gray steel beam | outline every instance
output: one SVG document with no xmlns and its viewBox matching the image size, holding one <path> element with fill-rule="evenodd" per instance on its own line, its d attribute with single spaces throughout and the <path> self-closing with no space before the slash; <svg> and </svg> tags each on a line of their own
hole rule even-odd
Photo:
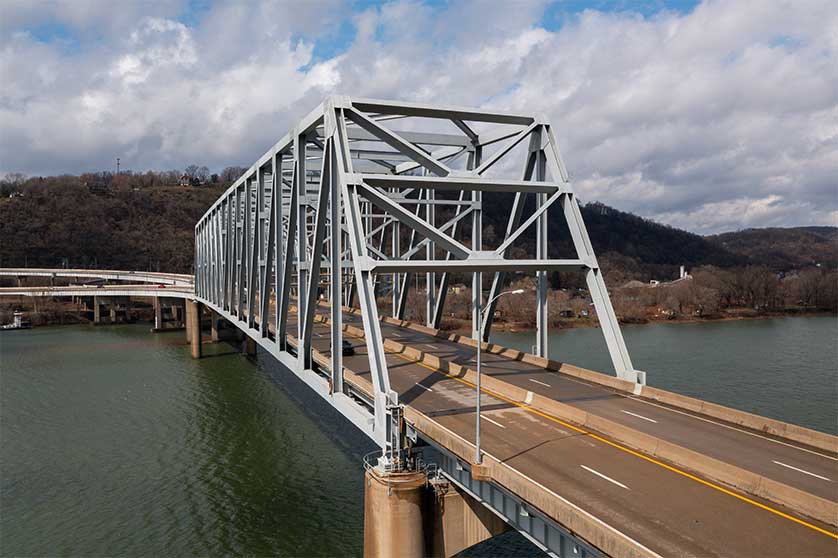
<svg viewBox="0 0 838 558">
<path fill-rule="evenodd" d="M 533 272 L 541 270 L 549 271 L 553 270 L 562 271 L 582 271 L 588 268 L 587 264 L 583 261 L 578 259 L 569 259 L 541 260 L 537 259 L 503 260 L 474 258 L 466 260 L 397 260 L 378 261 L 367 259 L 366 263 L 361 263 L 361 267 L 380 273 L 387 273 L 395 271 L 423 272 L 430 271 L 473 272 L 478 271 Z"/>
<path fill-rule="evenodd" d="M 393 188 L 432 189 L 437 190 L 496 192 L 500 193 L 515 192 L 542 193 L 551 194 L 566 187 L 561 183 L 518 181 L 514 180 L 486 179 L 481 177 L 465 176 L 436 177 L 432 176 L 410 176 L 378 175 L 362 174 L 359 179 L 372 187 Z"/>
<path fill-rule="evenodd" d="M 304 323 L 302 318 L 306 312 L 305 304 L 307 300 L 306 291 L 308 277 L 306 267 L 302 264 L 308 262 L 307 217 L 307 207 L 305 203 L 306 182 L 306 153 L 307 143 L 305 134 L 296 134 L 294 142 L 294 156 L 297 169 L 295 187 L 297 194 L 297 293 L 298 315 L 301 319 L 297 320 L 298 329 L 297 338 L 302 340 Z M 306 352 L 304 346 L 303 350 L 298 350 L 299 367 L 304 370 L 307 359 L 304 355 Z"/>
<path fill-rule="evenodd" d="M 328 208 L 330 189 L 330 181 L 332 172 L 331 165 L 331 153 L 327 153 L 332 147 L 333 138 L 326 138 L 326 144 L 327 148 L 322 159 L 320 191 L 316 210 L 310 263 L 314 264 L 321 261 L 326 230 L 326 223 L 330 215 Z M 310 351 L 314 317 L 317 304 L 320 279 L 319 266 L 309 270 L 309 282 L 307 290 L 307 301 L 302 307 L 299 318 L 303 323 L 303 332 L 301 336 L 301 347 L 300 351 L 303 355 L 303 368 L 310 368 Z"/>
<path fill-rule="evenodd" d="M 367 99 L 356 99 L 351 100 L 353 107 L 359 110 L 384 114 L 394 114 L 429 118 L 496 123 L 501 124 L 509 124 L 528 125 L 536 120 L 531 116 L 502 112 L 490 112 L 458 107 L 446 107 L 417 103 L 386 101 Z"/>
<path fill-rule="evenodd" d="M 414 229 L 419 233 L 432 240 L 458 257 L 464 258 L 469 256 L 470 250 L 459 242 L 441 231 L 428 222 L 417 217 L 399 205 L 391 201 L 386 195 L 375 188 L 369 187 L 360 183 L 357 187 L 360 194 L 380 208 L 390 212 L 396 219 Z M 431 203 L 426 207 L 433 207 Z"/>
<path fill-rule="evenodd" d="M 424 150 L 420 149 L 410 142 L 403 138 L 397 133 L 382 126 L 362 113 L 351 109 L 345 113 L 351 120 L 368 132 L 376 136 L 377 138 L 424 167 L 440 176 L 448 176 L 452 171 L 444 164 L 428 154 Z"/>
</svg>

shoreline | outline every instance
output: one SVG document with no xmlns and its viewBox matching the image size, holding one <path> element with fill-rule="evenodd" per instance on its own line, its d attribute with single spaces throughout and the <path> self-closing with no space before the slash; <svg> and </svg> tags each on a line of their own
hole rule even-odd
<svg viewBox="0 0 838 558">
<path fill-rule="evenodd" d="M 760 313 L 741 311 L 708 317 L 698 317 L 690 316 L 668 319 L 658 318 L 624 321 L 619 321 L 620 327 L 660 324 L 678 324 L 711 323 L 796 317 L 838 317 L 838 313 L 828 310 L 792 310 L 790 311 L 775 311 Z M 48 326 L 71 325 L 95 325 L 92 321 L 72 310 L 61 312 L 53 310 L 38 312 L 32 328 Z M 594 318 L 561 319 L 558 323 L 551 325 L 550 330 L 559 330 L 594 328 L 599 328 L 599 322 Z M 528 333 L 537 331 L 535 326 L 519 322 L 493 322 L 492 332 L 517 333 Z M 453 327 L 442 327 L 440 331 L 470 335 L 469 321 L 456 319 L 458 323 Z M 153 317 L 139 307 L 131 321 L 120 320 L 116 323 L 153 323 Z M 2 309 L 0 315 L 11 312 Z M 23 310 L 27 313 L 33 313 L 35 310 Z M 108 321 L 101 325 L 108 325 Z"/>
<path fill-rule="evenodd" d="M 831 317 L 838 318 L 838 313 L 827 310 L 804 310 L 806 311 L 769 312 L 758 314 L 732 314 L 702 318 L 698 317 L 684 317 L 669 319 L 650 319 L 633 321 L 620 321 L 619 326 L 624 327 L 630 327 L 660 324 L 676 324 L 713 323 L 801 317 Z M 551 330 L 560 330 L 595 328 L 600 328 L 597 319 L 568 319 L 551 326 Z M 493 322 L 492 327 L 492 332 L 515 333 L 534 333 L 536 328 L 527 324 L 512 322 Z M 470 330 L 467 326 L 442 330 L 447 332 L 470 335 Z"/>
</svg>

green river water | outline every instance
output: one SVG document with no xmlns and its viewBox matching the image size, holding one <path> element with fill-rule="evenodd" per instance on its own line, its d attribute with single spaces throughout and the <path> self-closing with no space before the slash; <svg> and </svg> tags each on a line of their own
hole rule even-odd
<svg viewBox="0 0 838 558">
<path fill-rule="evenodd" d="M 5 556 L 102 555 L 161 556 L 242 554 L 254 555 L 321 556 L 360 555 L 363 543 L 363 498 L 362 455 L 375 448 L 295 379 L 281 373 L 271 359 L 248 360 L 224 343 L 205 347 L 206 358 L 192 361 L 183 333 L 149 334 L 147 325 L 54 327 L 0 333 L 0 553 Z M 701 324 L 634 326 L 623 329 L 636 367 L 648 371 L 650 384 L 833 433 L 838 432 L 838 320 L 829 316 Z M 595 369 L 609 369 L 599 329 L 559 331 L 550 338 L 552 356 Z M 497 333 L 492 341 L 526 349 L 532 344 L 532 334 Z"/>
</svg>

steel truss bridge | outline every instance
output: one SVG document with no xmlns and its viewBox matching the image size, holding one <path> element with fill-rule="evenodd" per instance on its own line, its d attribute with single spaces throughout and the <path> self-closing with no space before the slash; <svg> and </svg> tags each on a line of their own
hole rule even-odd
<svg viewBox="0 0 838 558">
<path fill-rule="evenodd" d="M 400 449 L 393 410 L 398 408 L 398 395 L 391 387 L 378 315 L 383 276 L 388 275 L 392 317 L 404 318 L 413 275 L 424 273 L 427 326 L 439 328 L 452 273 L 471 274 L 474 338 L 483 302 L 483 274 L 492 274 L 487 300 L 496 299 L 509 272 L 535 272 L 536 278 L 537 356 L 547 358 L 548 271 L 584 273 L 618 378 L 643 384 L 643 374 L 633 368 L 551 127 L 542 117 L 334 97 L 325 101 L 260 158 L 206 213 L 196 226 L 196 293 L 199 300 L 231 320 L 245 321 L 249 329 L 257 330 L 264 346 L 276 354 L 286 352 L 292 297 L 297 310 L 298 367 L 310 370 L 312 334 L 323 284 L 328 284 L 332 346 L 342 346 L 342 306 L 360 306 L 374 390 L 374 419 L 369 432 L 392 458 Z M 498 246 L 483 245 L 483 200 L 512 204 L 505 237 Z M 548 211 L 553 206 L 559 208 L 572 237 L 575 253 L 565 260 L 548 257 Z M 535 230 L 536 251 L 524 258 L 509 258 L 512 246 L 531 228 Z M 342 355 L 336 350 L 331 359 L 331 380 L 335 393 L 343 393 Z M 489 307 L 481 336 L 488 340 L 494 308 Z M 534 199 L 534 210 L 525 217 L 528 198 Z M 518 178 L 503 178 L 511 170 L 519 173 Z"/>
<path fill-rule="evenodd" d="M 421 545 L 422 518 L 402 506 L 411 474 L 443 481 L 554 556 L 834 556 L 838 550 L 838 438 L 830 435 L 646 386 L 644 374 L 632 365 L 550 124 L 543 117 L 331 96 L 253 164 L 206 213 L 195 227 L 196 271 L 186 318 L 194 356 L 200 356 L 200 316 L 204 308 L 234 325 L 382 448 L 366 472 L 365 551 L 368 556 L 450 554 L 465 547 L 454 543 L 431 548 Z M 548 274 L 554 271 L 583 273 L 617 377 L 608 376 L 548 359 Z M 537 340 L 532 355 L 489 344 L 496 299 L 510 281 L 534 274 L 534 288 L 516 297 L 536 314 Z M 471 281 L 471 338 L 440 332 L 450 286 L 465 279 Z M 481 393 L 482 463 L 475 462 L 476 377 L 474 357 L 479 338 L 484 355 Z M 483 211 L 497 204 L 508 208 L 508 226 L 497 239 L 483 238 Z M 547 234 L 558 220 L 572 241 L 572 254 L 556 254 Z M 421 323 L 406 321 L 408 306 L 421 300 Z M 449 532 L 456 516 L 435 524 L 436 532 Z M 485 517 L 479 540 L 494 533 Z M 344 341 L 354 346 L 353 355 L 343 356 Z"/>
</svg>

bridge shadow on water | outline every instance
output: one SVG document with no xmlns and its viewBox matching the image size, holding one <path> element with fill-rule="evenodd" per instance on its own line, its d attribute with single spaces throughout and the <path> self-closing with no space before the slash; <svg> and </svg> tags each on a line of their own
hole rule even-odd
<svg viewBox="0 0 838 558">
<path fill-rule="evenodd" d="M 260 349 L 255 359 L 244 356 L 233 343 L 204 344 L 205 357 L 190 362 L 197 381 L 196 404 L 201 411 L 195 423 L 197 434 L 188 438 L 183 450 L 195 455 L 199 465 L 193 470 L 209 508 L 202 512 L 207 529 L 202 544 L 214 554 L 335 556 L 360 555 L 363 544 L 363 457 L 377 446 L 295 376 L 282 368 L 273 357 Z M 331 539 L 323 540 L 322 529 L 324 524 L 330 524 Z"/>
<path fill-rule="evenodd" d="M 282 369 L 281 365 L 275 359 L 260 348 L 256 359 L 251 359 L 273 384 L 284 392 L 298 407 L 305 416 L 314 422 L 325 436 L 343 453 L 351 459 L 357 460 L 361 473 L 363 456 L 377 449 L 377 445 L 361 432 L 338 411 L 326 402 L 301 380 L 291 373 Z"/>
<path fill-rule="evenodd" d="M 451 558 L 539 558 L 548 556 L 517 531 L 510 530 L 483 541 L 456 554 Z"/>
</svg>

